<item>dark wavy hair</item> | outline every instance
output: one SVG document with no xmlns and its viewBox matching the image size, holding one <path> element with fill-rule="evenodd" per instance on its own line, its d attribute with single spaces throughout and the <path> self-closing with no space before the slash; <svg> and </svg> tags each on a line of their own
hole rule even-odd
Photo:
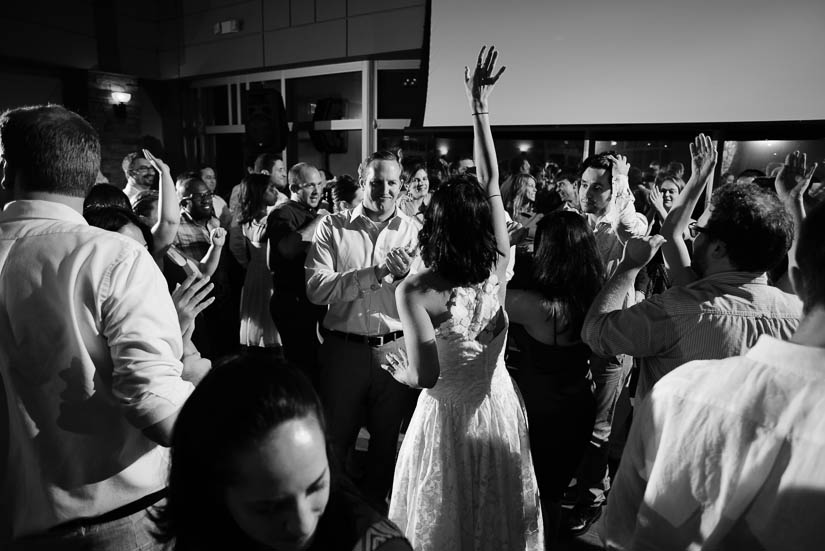
<svg viewBox="0 0 825 551">
<path fill-rule="evenodd" d="M 612 150 L 592 155 L 584 160 L 579 167 L 577 177 L 581 178 L 585 170 L 589 168 L 600 169 L 605 169 L 608 176 L 607 180 L 612 187 L 612 171 L 613 163 L 607 156 L 614 156 L 618 153 Z"/>
<path fill-rule="evenodd" d="M 492 222 L 492 214 L 487 197 L 476 179 L 470 175 L 462 175 L 451 179 L 433 194 L 429 207 L 425 214 L 423 226 L 419 234 L 422 259 L 427 267 L 431 267 L 455 285 L 462 286 L 483 282 L 488 278 L 498 259 L 503 253 L 497 249 Z"/>
<path fill-rule="evenodd" d="M 101 148 L 97 132 L 85 119 L 61 106 L 52 104 L 12 109 L 0 114 L 0 154 L 8 163 L 7 178 L 12 168 L 26 177 L 22 180 L 26 191 L 55 193 L 75 197 L 85 197 L 96 181 L 100 166 L 100 156 Z"/>
<path fill-rule="evenodd" d="M 713 194 L 711 200 L 712 209 L 710 218 L 706 226 L 706 233 L 713 239 L 717 239 L 725 244 L 728 256 L 733 266 L 742 271 L 765 272 L 776 266 L 789 250 L 793 239 L 794 225 L 791 217 L 775 194 L 766 191 L 755 184 L 736 183 L 718 188 Z"/>
<path fill-rule="evenodd" d="M 156 538 L 162 542 L 174 542 L 177 551 L 252 548 L 250 540 L 234 522 L 225 503 L 224 491 L 233 478 L 233 461 L 236 454 L 259 442 L 276 427 L 289 420 L 315 417 L 324 433 L 325 427 L 321 403 L 307 378 L 300 372 L 281 362 L 263 361 L 249 355 L 233 356 L 212 369 L 184 404 L 176 422 L 171 445 L 171 466 L 168 484 L 167 504 L 153 517 L 157 528 Z"/>
<path fill-rule="evenodd" d="M 603 286 L 605 279 L 605 269 L 592 231 L 583 217 L 579 213 L 568 211 L 556 211 L 545 215 L 537 226 L 532 279 L 529 286 L 549 300 L 558 302 L 565 308 L 570 327 L 575 331 L 580 330 L 586 313 L 593 300 Z"/>
<path fill-rule="evenodd" d="M 351 176 L 347 174 L 343 174 L 337 178 L 329 188 L 331 203 L 336 210 L 339 202 L 344 201 L 348 203 L 352 202 L 357 194 L 359 186 L 356 180 Z"/>
<path fill-rule="evenodd" d="M 270 183 L 270 178 L 268 174 L 248 174 L 242 181 L 240 185 L 244 186 L 245 192 L 242 196 L 238 220 L 238 224 L 241 225 L 253 220 L 256 213 L 265 208 L 264 201 L 264 195 Z"/>
<path fill-rule="evenodd" d="M 83 215 L 89 225 L 94 226 L 109 231 L 117 232 L 127 224 L 131 223 L 138 227 L 142 234 L 147 245 L 148 251 L 153 251 L 153 237 L 150 229 L 132 210 L 118 207 L 95 207 L 84 209 Z"/>
</svg>

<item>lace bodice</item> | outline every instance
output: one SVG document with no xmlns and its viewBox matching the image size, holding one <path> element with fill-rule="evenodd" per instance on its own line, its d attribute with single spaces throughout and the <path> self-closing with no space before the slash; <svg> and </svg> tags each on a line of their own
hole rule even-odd
<svg viewBox="0 0 825 551">
<path fill-rule="evenodd" d="M 506 376 L 503 360 L 504 343 L 506 339 L 506 325 L 502 328 L 498 318 L 501 307 L 498 295 L 499 283 L 496 276 L 492 275 L 486 282 L 472 286 L 453 288 L 447 304 L 449 317 L 438 326 L 435 331 L 440 367 L 440 376 L 436 386 L 428 391 L 433 397 L 456 399 L 474 395 L 480 398 L 489 393 L 493 378 L 499 366 L 502 375 Z"/>
</svg>

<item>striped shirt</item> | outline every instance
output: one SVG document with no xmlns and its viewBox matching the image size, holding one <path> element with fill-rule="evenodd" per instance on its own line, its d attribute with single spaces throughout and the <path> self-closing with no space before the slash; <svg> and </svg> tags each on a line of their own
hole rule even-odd
<svg viewBox="0 0 825 551">
<path fill-rule="evenodd" d="M 692 360 L 719 359 L 744 354 L 764 334 L 788 340 L 795 330 L 802 315 L 802 304 L 798 298 L 768 285 L 767 275 L 749 272 L 724 272 L 712 275 L 685 286 L 675 287 L 626 309 L 588 317 L 582 331 L 582 339 L 601 357 L 627 353 L 639 359 L 640 372 L 636 398 L 643 398 L 659 379 L 677 367 Z"/>
</svg>

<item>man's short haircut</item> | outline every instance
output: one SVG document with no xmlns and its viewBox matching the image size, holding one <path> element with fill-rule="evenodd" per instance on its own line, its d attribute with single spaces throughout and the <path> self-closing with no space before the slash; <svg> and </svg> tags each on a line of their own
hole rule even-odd
<svg viewBox="0 0 825 551">
<path fill-rule="evenodd" d="M 130 153 L 125 156 L 122 162 L 122 169 L 128 180 L 130 171 L 135 159 L 140 158 L 145 158 L 144 154 L 140 151 L 136 151 Z"/>
<path fill-rule="evenodd" d="M 100 167 L 100 144 L 98 134 L 90 124 L 77 114 L 58 105 L 42 105 L 6 110 L 0 117 L 0 154 L 12 168 L 21 174 L 24 190 L 51 193 L 74 197 L 85 197 L 95 183 Z"/>
<path fill-rule="evenodd" d="M 305 162 L 299 162 L 292 166 L 289 170 L 287 177 L 288 186 L 289 186 L 291 192 L 293 185 L 299 186 L 305 182 L 305 173 L 311 169 L 317 170 L 316 167 Z"/>
<path fill-rule="evenodd" d="M 261 173 L 264 169 L 271 174 L 276 161 L 282 160 L 280 156 L 273 153 L 262 153 L 255 158 L 253 169 L 255 173 Z"/>
<path fill-rule="evenodd" d="M 585 159 L 581 164 L 578 171 L 578 178 L 581 178 L 583 174 L 588 168 L 601 169 L 606 169 L 607 181 L 612 185 L 612 169 L 613 163 L 608 157 L 617 155 L 617 151 L 608 151 L 593 155 Z"/>
<path fill-rule="evenodd" d="M 712 208 L 710 218 L 707 224 L 707 232 L 710 238 L 720 240 L 726 245 L 728 257 L 735 268 L 742 271 L 765 272 L 777 265 L 788 251 L 792 242 L 794 229 L 793 221 L 776 195 L 766 191 L 754 184 L 736 183 L 718 188 L 713 194 L 711 201 Z"/>
<path fill-rule="evenodd" d="M 359 167 L 358 174 L 360 183 L 364 183 L 367 170 L 372 163 L 384 161 L 393 161 L 399 164 L 399 168 L 401 168 L 401 161 L 396 153 L 388 150 L 380 150 L 373 153 L 365 159 Z"/>
<path fill-rule="evenodd" d="M 184 197 L 191 195 L 192 188 L 198 183 L 200 183 L 206 186 L 198 173 L 194 171 L 190 171 L 180 175 L 176 181 L 176 190 L 179 202 L 182 202 Z"/>
</svg>

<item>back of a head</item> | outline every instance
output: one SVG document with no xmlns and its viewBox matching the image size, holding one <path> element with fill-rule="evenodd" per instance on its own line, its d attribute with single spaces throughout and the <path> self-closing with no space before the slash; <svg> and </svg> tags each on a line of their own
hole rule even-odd
<svg viewBox="0 0 825 551">
<path fill-rule="evenodd" d="M 825 202 L 811 210 L 802 224 L 797 246 L 796 257 L 801 279 L 802 288 L 797 290 L 803 302 L 805 313 L 815 308 L 825 308 L 825 254 L 825 206 Z"/>
<path fill-rule="evenodd" d="M 100 168 L 100 143 L 97 133 L 90 124 L 77 114 L 57 105 L 42 105 L 9 110 L 0 115 L 0 154 L 6 161 L 6 178 L 13 171 L 17 171 L 21 177 L 23 191 L 52 193 L 72 197 L 85 197 L 95 182 Z"/>
<path fill-rule="evenodd" d="M 84 200 L 83 209 L 85 214 L 88 209 L 110 207 L 115 207 L 130 210 L 131 206 L 128 198 L 124 192 L 115 186 L 106 183 L 102 184 L 97 184 L 92 187 Z"/>
<path fill-rule="evenodd" d="M 476 284 L 485 281 L 502 253 L 497 248 L 492 222 L 492 213 L 486 196 L 474 176 L 463 175 L 451 179 L 434 192 L 419 235 L 422 259 L 425 265 L 434 269 L 456 286 Z"/>
<path fill-rule="evenodd" d="M 225 509 L 223 493 L 233 478 L 233 459 L 235 455 L 258 443 L 283 422 L 315 416 L 323 432 L 324 422 L 320 401 L 307 378 L 300 372 L 279 362 L 243 355 L 232 358 L 211 370 L 186 401 L 177 419 L 172 441 L 167 505 L 157 520 L 162 540 L 169 541 L 175 537 L 178 549 L 234 548 L 243 536 Z"/>
<path fill-rule="evenodd" d="M 549 300 L 555 300 L 567 306 L 572 325 L 579 325 L 591 303 L 603 285 L 605 278 L 604 266 L 592 231 L 584 218 L 577 213 L 569 211 L 558 211 L 546 214 L 537 225 L 533 263 L 532 287 Z"/>
<path fill-rule="evenodd" d="M 357 194 L 359 188 L 358 184 L 353 177 L 347 174 L 343 174 L 336 179 L 332 185 L 331 191 L 334 204 L 337 204 L 342 201 L 349 203 L 353 201 Z"/>
<path fill-rule="evenodd" d="M 113 206 L 84 209 L 83 215 L 89 225 L 113 232 L 119 232 L 125 225 L 132 224 L 138 228 L 143 236 L 149 250 L 152 250 L 153 242 L 153 238 L 150 230 L 131 209 Z"/>
<path fill-rule="evenodd" d="M 277 160 L 281 160 L 281 157 L 273 153 L 262 153 L 255 158 L 253 169 L 254 173 L 261 173 L 265 170 L 268 174 L 272 172 L 274 165 Z"/>
<path fill-rule="evenodd" d="M 792 219 L 776 195 L 750 183 L 735 183 L 717 189 L 713 194 L 711 215 L 707 225 L 707 232 L 710 237 L 722 241 L 726 246 L 728 258 L 733 266 L 739 271 L 765 272 L 777 265 L 788 251 L 792 242 L 794 229 Z"/>
<path fill-rule="evenodd" d="M 264 174 L 254 173 L 246 176 L 241 183 L 244 186 L 245 192 L 241 198 L 240 213 L 238 219 L 238 224 L 243 224 L 252 220 L 254 216 L 264 205 L 264 196 L 267 189 L 271 182 L 269 176 Z"/>
</svg>

